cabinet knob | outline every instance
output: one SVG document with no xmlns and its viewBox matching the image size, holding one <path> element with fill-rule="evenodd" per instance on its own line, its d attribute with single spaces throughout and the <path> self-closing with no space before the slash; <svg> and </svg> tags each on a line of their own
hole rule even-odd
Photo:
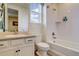
<svg viewBox="0 0 79 59">
<path fill-rule="evenodd" d="M 0 46 L 3 46 L 5 44 L 0 44 Z"/>
<path fill-rule="evenodd" d="M 17 50 L 16 52 L 18 52 Z"/>
<path fill-rule="evenodd" d="M 20 51 L 19 49 L 18 51 Z"/>
<path fill-rule="evenodd" d="M 21 50 L 16 50 L 16 52 L 19 52 Z"/>
</svg>

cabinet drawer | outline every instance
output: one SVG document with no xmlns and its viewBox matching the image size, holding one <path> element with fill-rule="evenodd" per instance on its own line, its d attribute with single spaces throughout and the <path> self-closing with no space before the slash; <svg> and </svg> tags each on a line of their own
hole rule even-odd
<svg viewBox="0 0 79 59">
<path fill-rule="evenodd" d="M 27 39 L 24 40 L 26 40 L 26 44 L 33 44 L 34 42 L 35 41 L 31 38 Z"/>
<path fill-rule="evenodd" d="M 24 39 L 18 39 L 14 40 L 11 40 L 11 46 L 15 46 L 24 45 Z"/>
<path fill-rule="evenodd" d="M 9 47 L 9 42 L 7 41 L 0 41 L 0 50 L 1 48 L 5 48 Z"/>
</svg>

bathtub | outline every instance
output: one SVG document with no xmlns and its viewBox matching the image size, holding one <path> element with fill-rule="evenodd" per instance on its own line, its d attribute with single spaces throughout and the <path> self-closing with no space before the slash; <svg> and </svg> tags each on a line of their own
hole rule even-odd
<svg viewBox="0 0 79 59">
<path fill-rule="evenodd" d="M 59 56 L 79 56 L 79 44 L 78 43 L 74 43 L 64 40 L 56 39 L 55 42 L 53 40 L 51 41 L 46 42 L 50 45 L 48 46 L 50 46 L 48 54 L 49 53 L 50 55 Z"/>
</svg>

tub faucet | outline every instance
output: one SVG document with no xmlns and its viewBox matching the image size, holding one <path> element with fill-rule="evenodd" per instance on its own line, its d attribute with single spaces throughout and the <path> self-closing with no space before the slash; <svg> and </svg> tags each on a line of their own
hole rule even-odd
<svg viewBox="0 0 79 59">
<path fill-rule="evenodd" d="M 56 37 L 52 37 L 55 39 L 56 39 Z"/>
<path fill-rule="evenodd" d="M 55 41 L 56 37 L 55 33 L 53 31 L 52 36 L 54 40 L 53 39 L 53 43 L 57 42 Z"/>
<path fill-rule="evenodd" d="M 56 38 L 55 33 L 53 31 L 52 35 L 55 40 Z"/>
<path fill-rule="evenodd" d="M 57 42 L 55 41 L 54 39 L 53 43 Z"/>
</svg>

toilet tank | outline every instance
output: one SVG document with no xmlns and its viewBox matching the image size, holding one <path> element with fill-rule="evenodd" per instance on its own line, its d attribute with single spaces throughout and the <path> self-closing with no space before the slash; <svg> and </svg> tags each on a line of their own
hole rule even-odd
<svg viewBox="0 0 79 59">
<path fill-rule="evenodd" d="M 37 34 L 35 39 L 35 43 L 38 43 L 42 41 L 42 39 L 41 34 Z"/>
</svg>

